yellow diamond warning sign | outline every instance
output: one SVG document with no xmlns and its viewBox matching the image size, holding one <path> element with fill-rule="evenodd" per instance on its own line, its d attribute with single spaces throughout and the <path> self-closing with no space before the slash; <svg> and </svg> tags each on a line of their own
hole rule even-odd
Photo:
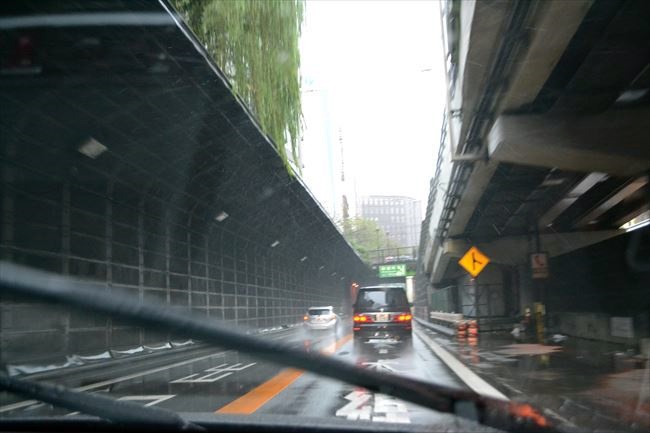
<svg viewBox="0 0 650 433">
<path fill-rule="evenodd" d="M 485 267 L 491 260 L 477 248 L 472 246 L 458 262 L 458 264 L 464 268 L 472 277 L 478 276 Z"/>
</svg>

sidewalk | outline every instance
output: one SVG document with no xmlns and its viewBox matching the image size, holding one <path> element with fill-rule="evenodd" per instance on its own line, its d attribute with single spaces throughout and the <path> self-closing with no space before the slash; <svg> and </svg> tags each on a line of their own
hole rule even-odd
<svg viewBox="0 0 650 433">
<path fill-rule="evenodd" d="M 557 344 L 519 343 L 509 334 L 484 333 L 479 335 L 479 340 L 460 340 L 427 328 L 420 327 L 436 342 L 458 358 L 468 367 L 512 400 L 528 402 L 543 410 L 545 414 L 563 427 L 574 430 L 617 431 L 650 431 L 650 361 L 636 362 L 611 345 L 571 338 Z"/>
</svg>

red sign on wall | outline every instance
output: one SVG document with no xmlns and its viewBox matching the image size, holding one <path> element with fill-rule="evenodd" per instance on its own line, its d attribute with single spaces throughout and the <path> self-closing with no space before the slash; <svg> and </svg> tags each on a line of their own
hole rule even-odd
<svg viewBox="0 0 650 433">
<path fill-rule="evenodd" d="M 544 279 L 549 277 L 548 258 L 547 253 L 533 253 L 530 257 L 532 278 L 537 279 Z"/>
</svg>

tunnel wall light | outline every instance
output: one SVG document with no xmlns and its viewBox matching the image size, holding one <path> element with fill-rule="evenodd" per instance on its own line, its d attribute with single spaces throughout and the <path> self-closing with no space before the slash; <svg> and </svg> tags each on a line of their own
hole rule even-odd
<svg viewBox="0 0 650 433">
<path fill-rule="evenodd" d="M 221 211 L 215 215 L 214 219 L 218 222 L 222 222 L 229 217 L 229 213 L 228 215 L 225 211 Z"/>
<path fill-rule="evenodd" d="M 650 225 L 650 220 L 647 220 L 645 221 L 629 227 L 625 229 L 627 233 L 628 232 L 633 231 L 647 226 Z"/>
<path fill-rule="evenodd" d="M 281 243 L 278 240 L 276 240 L 269 246 L 272 248 L 278 247 L 277 246 Z"/>
<path fill-rule="evenodd" d="M 629 89 L 622 92 L 618 97 L 615 102 L 618 103 L 629 103 L 637 101 L 643 98 L 650 90 L 646 88 L 644 89 Z"/>
<path fill-rule="evenodd" d="M 91 137 L 80 146 L 76 149 L 82 154 L 92 159 L 96 159 L 109 149 L 104 145 L 98 141 Z"/>
<path fill-rule="evenodd" d="M 308 258 L 309 257 L 305 256 L 301 258 L 300 261 L 301 262 L 303 262 L 307 260 Z"/>
<path fill-rule="evenodd" d="M 624 230 L 628 232 L 642 228 L 650 225 L 650 211 L 646 211 L 622 225 L 619 228 Z"/>
</svg>

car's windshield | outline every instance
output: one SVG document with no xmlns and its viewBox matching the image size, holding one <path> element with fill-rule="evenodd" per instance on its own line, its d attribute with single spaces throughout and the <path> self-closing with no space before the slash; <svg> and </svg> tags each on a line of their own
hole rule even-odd
<svg viewBox="0 0 650 433">
<path fill-rule="evenodd" d="M 388 310 L 409 310 L 409 304 L 405 293 L 402 288 L 381 288 L 377 289 L 360 289 L 357 300 L 356 309 L 360 311 L 375 311 L 387 308 Z"/>
<path fill-rule="evenodd" d="M 482 430 L 494 403 L 512 418 L 573 431 L 650 431 L 650 4 L 644 0 L 424 0 L 420 1 L 238 0 L 1 0 L 0 5 L 0 421 L 23 418 L 78 420 L 90 409 L 45 401 L 29 392 L 29 384 L 52 385 L 98 399 L 169 411 L 190 418 L 232 420 L 228 415 L 243 415 L 262 423 L 280 420 L 321 427 L 333 420 L 356 429 L 364 422 L 450 431 Z M 38 281 L 51 288 L 64 276 L 71 287 L 83 286 L 94 298 L 119 303 L 128 314 L 181 315 L 188 322 L 141 322 L 95 305 L 21 295 L 8 274 L 16 265 L 49 274 Z M 236 333 L 222 341 L 196 332 L 198 325 Z M 362 383 L 340 365 L 363 372 L 384 373 Z M 10 387 L 27 380 L 23 391 Z"/>
<path fill-rule="evenodd" d="M 332 313 L 333 312 L 329 309 L 312 309 L 308 310 L 308 312 L 309 315 L 317 316 L 322 315 L 328 315 Z"/>
</svg>

